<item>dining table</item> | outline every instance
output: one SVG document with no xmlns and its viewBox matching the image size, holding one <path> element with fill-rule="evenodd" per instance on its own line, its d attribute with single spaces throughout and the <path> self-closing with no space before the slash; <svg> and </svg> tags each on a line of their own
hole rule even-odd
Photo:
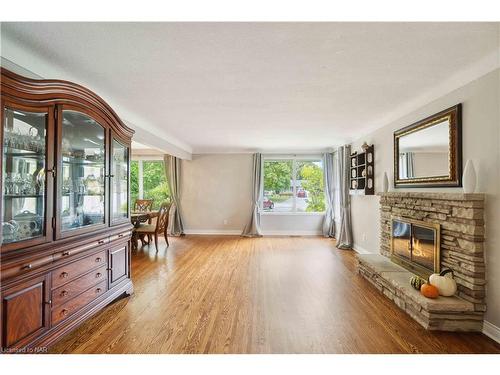
<svg viewBox="0 0 500 375">
<path fill-rule="evenodd" d="M 158 211 L 132 211 L 130 216 L 131 222 L 134 226 L 134 228 L 138 228 L 142 223 L 150 222 L 154 218 L 158 216 Z M 138 235 L 134 230 L 132 233 L 132 250 L 137 250 L 138 246 Z"/>
</svg>

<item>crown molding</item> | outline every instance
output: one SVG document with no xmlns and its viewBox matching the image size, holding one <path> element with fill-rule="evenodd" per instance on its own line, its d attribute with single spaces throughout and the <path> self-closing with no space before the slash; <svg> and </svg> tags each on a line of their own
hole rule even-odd
<svg viewBox="0 0 500 375">
<path fill-rule="evenodd" d="M 263 149 L 249 149 L 227 148 L 219 150 L 215 148 L 195 148 L 192 153 L 201 155 L 208 154 L 250 154 L 259 153 L 267 155 L 313 155 L 322 154 L 326 152 L 336 152 L 336 147 L 330 147 L 326 148 L 314 149 L 307 150 L 279 149 L 275 150 Z"/>
</svg>

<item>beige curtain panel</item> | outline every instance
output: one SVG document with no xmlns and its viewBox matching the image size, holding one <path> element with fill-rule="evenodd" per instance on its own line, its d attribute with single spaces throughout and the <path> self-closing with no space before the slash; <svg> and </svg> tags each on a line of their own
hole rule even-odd
<svg viewBox="0 0 500 375">
<path fill-rule="evenodd" d="M 171 210 L 172 212 L 170 228 L 170 235 L 179 236 L 184 234 L 184 230 L 182 216 L 182 211 L 180 201 L 180 186 L 181 164 L 181 159 L 170 155 L 164 155 L 164 164 L 167 181 L 171 196 L 172 204 Z"/>
<path fill-rule="evenodd" d="M 262 236 L 261 226 L 260 203 L 261 192 L 262 182 L 262 155 L 259 153 L 253 155 L 252 185 L 252 202 L 251 215 L 248 223 L 245 227 L 242 233 L 242 236 L 249 237 L 258 237 Z"/>
</svg>

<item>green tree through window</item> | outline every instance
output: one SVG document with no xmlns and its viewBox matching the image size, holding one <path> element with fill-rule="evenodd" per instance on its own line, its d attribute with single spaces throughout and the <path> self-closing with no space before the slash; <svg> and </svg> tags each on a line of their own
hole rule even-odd
<svg viewBox="0 0 500 375">
<path fill-rule="evenodd" d="M 138 161 L 131 161 L 130 180 L 130 186 L 131 204 L 132 210 L 133 208 L 134 203 L 139 196 L 139 191 L 138 170 Z"/>
<path fill-rule="evenodd" d="M 266 211 L 285 212 L 291 212 L 295 209 L 296 212 L 325 212 L 324 184 L 322 160 L 317 160 L 287 159 L 289 160 L 264 160 L 263 177 L 264 181 L 263 186 L 264 193 L 263 208 Z"/>
<path fill-rule="evenodd" d="M 164 165 L 163 161 L 142 161 L 143 165 L 143 199 L 153 199 L 153 209 L 159 209 L 161 203 L 168 199 L 170 195 L 165 175 Z M 131 193 L 132 205 L 139 197 L 139 161 L 132 161 L 131 166 Z"/>
<path fill-rule="evenodd" d="M 264 161 L 264 190 L 274 191 L 274 193 L 279 194 L 290 189 L 291 185 L 292 169 L 292 161 Z"/>
<path fill-rule="evenodd" d="M 302 187 L 308 194 L 306 212 L 325 212 L 325 204 L 324 185 L 323 170 L 318 165 L 311 162 L 309 162 L 301 167 L 299 174 L 302 181 Z"/>
</svg>

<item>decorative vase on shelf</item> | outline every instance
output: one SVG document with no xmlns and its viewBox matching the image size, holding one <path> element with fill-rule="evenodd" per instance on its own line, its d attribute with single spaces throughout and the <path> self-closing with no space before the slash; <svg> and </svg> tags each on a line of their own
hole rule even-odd
<svg viewBox="0 0 500 375">
<path fill-rule="evenodd" d="M 387 172 L 384 172 L 383 183 L 383 191 L 384 193 L 388 192 L 389 188 L 389 182 L 387 174 Z"/>
<path fill-rule="evenodd" d="M 477 177 L 473 162 L 469 159 L 466 163 L 463 174 L 462 180 L 464 193 L 474 193 L 474 192 L 476 188 L 477 181 Z"/>
</svg>

